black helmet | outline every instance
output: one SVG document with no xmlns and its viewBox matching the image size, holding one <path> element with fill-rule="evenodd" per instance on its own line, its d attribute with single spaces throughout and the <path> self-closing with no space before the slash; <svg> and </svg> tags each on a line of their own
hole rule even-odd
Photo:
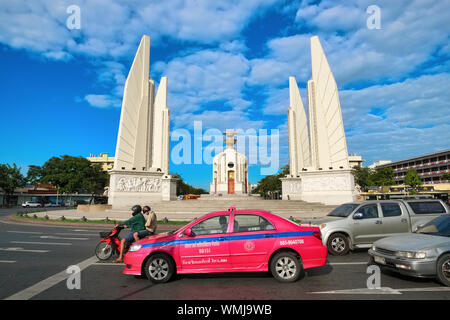
<svg viewBox="0 0 450 320">
<path fill-rule="evenodd" d="M 131 208 L 133 216 L 141 212 L 142 210 L 141 206 L 140 205 L 136 205 Z"/>
<path fill-rule="evenodd" d="M 152 209 L 148 206 L 144 206 L 143 209 L 143 211 L 144 213 L 149 211 Z"/>
</svg>

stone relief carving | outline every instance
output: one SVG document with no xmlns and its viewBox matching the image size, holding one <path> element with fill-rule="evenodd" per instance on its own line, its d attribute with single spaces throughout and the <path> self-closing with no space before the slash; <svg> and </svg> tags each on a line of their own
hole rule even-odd
<svg viewBox="0 0 450 320">
<path fill-rule="evenodd" d="M 304 182 L 304 191 L 337 191 L 350 190 L 351 188 L 349 179 L 343 176 L 332 176 L 330 177 L 319 177 L 321 178 L 308 177 Z"/>
<path fill-rule="evenodd" d="M 287 195 L 288 194 L 292 194 L 301 193 L 302 189 L 302 186 L 301 181 L 291 181 L 287 182 L 284 182 L 286 186 Z"/>
<path fill-rule="evenodd" d="M 116 191 L 131 192 L 159 192 L 161 188 L 161 178 L 133 177 L 120 177 L 117 182 L 116 187 Z"/>
</svg>

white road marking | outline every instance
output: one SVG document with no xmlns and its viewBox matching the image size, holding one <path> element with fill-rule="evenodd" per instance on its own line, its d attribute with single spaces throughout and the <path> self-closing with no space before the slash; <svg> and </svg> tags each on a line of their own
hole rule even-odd
<svg viewBox="0 0 450 320">
<path fill-rule="evenodd" d="M 18 247 L 11 247 L 7 248 L 0 248 L 0 251 L 18 252 L 24 252 L 41 253 L 46 253 L 50 251 L 48 250 L 33 250 L 25 249 Z"/>
<path fill-rule="evenodd" d="M 99 233 L 88 233 L 84 234 L 74 233 L 55 233 L 56 235 L 71 236 L 95 236 L 99 237 Z"/>
<path fill-rule="evenodd" d="M 54 236 L 39 236 L 39 238 L 43 239 L 47 239 L 64 240 L 89 240 L 89 238 L 69 238 Z"/>
<path fill-rule="evenodd" d="M 307 292 L 313 294 L 378 294 L 376 295 L 383 294 L 401 294 L 404 292 L 442 292 L 446 291 L 446 292 L 450 291 L 450 287 L 435 287 L 415 288 L 411 288 L 395 289 L 388 287 L 383 287 L 379 288 L 370 289 L 366 288 L 351 289 L 339 290 L 325 291 L 317 292 Z"/>
<path fill-rule="evenodd" d="M 2 260 L 0 260 L 0 263 L 16 263 L 16 261 Z"/>
<path fill-rule="evenodd" d="M 16 233 L 31 234 L 42 234 L 42 232 L 36 232 L 20 231 L 6 231 L 12 233 Z"/>
<path fill-rule="evenodd" d="M 406 292 L 421 292 L 419 291 L 428 292 L 433 292 L 450 291 L 450 287 L 446 287 L 442 286 L 443 287 L 434 287 L 416 288 L 411 288 L 397 289 L 397 291 Z"/>
<path fill-rule="evenodd" d="M 72 243 L 62 243 L 44 242 L 36 242 L 18 241 L 12 241 L 9 243 L 18 244 L 29 244 L 46 245 L 72 245 Z"/>
<path fill-rule="evenodd" d="M 402 294 L 399 291 L 388 287 L 382 287 L 380 288 L 369 289 L 367 288 L 350 289 L 338 290 L 327 291 L 315 292 L 309 292 L 307 293 L 314 294 Z"/>
<path fill-rule="evenodd" d="M 331 266 L 336 265 L 367 265 L 367 262 L 347 262 L 343 263 L 328 263 L 328 265 L 333 265 Z"/>
<path fill-rule="evenodd" d="M 52 287 L 62 281 L 66 280 L 70 275 L 64 270 L 46 279 L 39 282 L 32 286 L 14 294 L 4 299 L 6 300 L 28 300 L 35 296 Z M 95 255 L 81 262 L 74 264 L 79 267 L 81 271 L 99 260 Z"/>
</svg>

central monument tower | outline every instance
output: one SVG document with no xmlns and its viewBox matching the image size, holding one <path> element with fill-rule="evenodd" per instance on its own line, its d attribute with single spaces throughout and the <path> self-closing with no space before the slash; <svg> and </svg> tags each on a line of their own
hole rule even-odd
<svg viewBox="0 0 450 320">
<path fill-rule="evenodd" d="M 248 160 L 246 156 L 238 152 L 234 147 L 237 141 L 234 137 L 237 133 L 236 131 L 224 131 L 226 148 L 222 153 L 216 155 L 213 159 L 213 180 L 210 186 L 210 195 L 223 194 L 230 194 L 245 195 L 250 193 L 250 188 L 248 180 Z"/>
</svg>

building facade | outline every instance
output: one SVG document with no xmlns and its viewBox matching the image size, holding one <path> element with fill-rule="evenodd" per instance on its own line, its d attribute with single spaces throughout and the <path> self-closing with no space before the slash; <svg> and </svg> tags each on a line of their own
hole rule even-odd
<svg viewBox="0 0 450 320">
<path fill-rule="evenodd" d="M 382 168 L 391 167 L 394 171 L 394 180 L 396 184 L 400 185 L 404 184 L 406 174 L 409 169 L 414 169 L 421 179 L 423 184 L 432 184 L 449 183 L 450 181 L 443 178 L 444 173 L 450 173 L 450 149 L 441 151 L 393 162 L 377 166 L 376 168 Z"/>
<path fill-rule="evenodd" d="M 92 163 L 96 164 L 100 164 L 103 170 L 106 171 L 112 170 L 114 166 L 114 162 L 115 158 L 113 157 L 109 157 L 109 154 L 107 153 L 102 153 L 98 156 L 93 155 L 95 154 L 89 154 L 91 155 L 85 159 L 89 160 Z"/>
</svg>

